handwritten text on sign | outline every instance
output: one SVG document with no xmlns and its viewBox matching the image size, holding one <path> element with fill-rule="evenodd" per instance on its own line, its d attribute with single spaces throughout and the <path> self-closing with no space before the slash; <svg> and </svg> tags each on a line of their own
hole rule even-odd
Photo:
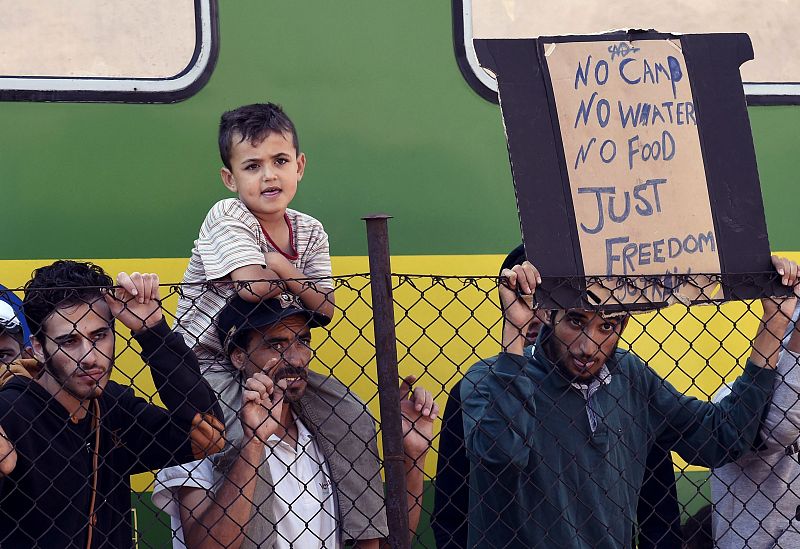
<svg viewBox="0 0 800 549">
<path fill-rule="evenodd" d="M 698 132 L 698 120 L 685 63 L 678 41 L 645 40 L 633 42 L 585 42 L 544 44 L 554 93 L 586 275 L 616 276 L 659 276 L 668 288 L 679 286 L 667 280 L 675 275 L 721 272 Z M 666 296 L 649 281 L 629 287 L 613 287 L 614 298 L 624 303 L 660 300 Z M 690 285 L 679 288 L 686 298 L 698 299 L 700 291 Z"/>
</svg>

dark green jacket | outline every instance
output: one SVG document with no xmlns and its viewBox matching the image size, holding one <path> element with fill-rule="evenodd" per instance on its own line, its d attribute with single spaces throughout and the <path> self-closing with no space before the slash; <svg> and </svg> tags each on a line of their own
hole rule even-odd
<svg viewBox="0 0 800 549">
<path fill-rule="evenodd" d="M 681 454 L 694 464 L 713 467 L 736 459 L 752 447 L 776 374 L 748 363 L 742 376 L 734 384 L 731 396 L 716 404 L 683 395 L 654 372 L 635 354 L 620 349 L 607 363 L 612 376 L 610 383 L 601 387 L 589 401 L 599 419 L 595 432 L 590 431 L 586 400 L 545 356 L 540 342 L 552 332 L 545 327 L 531 359 L 503 352 L 494 364 L 478 363 L 469 370 L 461 387 L 466 448 L 471 462 L 470 483 L 469 547 L 613 548 L 630 547 L 637 502 L 648 453 L 655 440 Z"/>
</svg>

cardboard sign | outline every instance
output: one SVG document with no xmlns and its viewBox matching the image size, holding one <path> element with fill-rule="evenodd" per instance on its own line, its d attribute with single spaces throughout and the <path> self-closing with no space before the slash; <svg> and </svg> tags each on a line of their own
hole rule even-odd
<svg viewBox="0 0 800 549">
<path fill-rule="evenodd" d="M 526 253 L 542 272 L 550 307 L 598 306 L 606 308 L 647 309 L 675 302 L 696 303 L 761 296 L 771 284 L 770 255 L 754 152 L 738 66 L 753 55 L 747 35 L 685 35 L 680 37 L 647 32 L 575 37 L 547 37 L 534 40 L 476 40 L 479 60 L 497 76 Z"/>
<path fill-rule="evenodd" d="M 614 288 L 614 300 L 623 303 L 645 303 L 663 300 L 659 286 L 638 276 L 682 273 L 720 273 L 720 265 L 690 82 L 680 44 L 672 39 L 631 42 L 598 42 L 544 43 L 545 58 L 552 85 L 581 249 L 584 273 L 609 277 L 608 282 L 588 288 L 602 301 L 609 301 L 608 288 Z M 708 280 L 681 283 L 675 291 L 688 301 L 715 297 L 704 293 Z M 636 277 L 628 284 L 610 277 L 615 274 Z M 631 284 L 642 291 L 631 291 Z"/>
</svg>

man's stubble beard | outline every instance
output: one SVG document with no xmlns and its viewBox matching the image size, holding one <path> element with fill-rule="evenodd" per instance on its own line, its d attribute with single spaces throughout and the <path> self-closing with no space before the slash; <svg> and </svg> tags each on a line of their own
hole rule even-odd
<svg viewBox="0 0 800 549">
<path fill-rule="evenodd" d="M 593 380 L 599 378 L 595 375 L 591 374 L 586 378 L 582 378 L 577 376 L 568 369 L 563 363 L 565 356 L 559 354 L 559 349 L 556 340 L 555 331 L 551 329 L 547 337 L 543 338 L 542 345 L 545 356 L 552 362 L 563 376 L 571 382 L 584 384 L 589 383 Z M 611 350 L 609 356 L 604 360 L 604 367 L 609 358 L 615 354 L 618 347 L 618 341 Z M 563 350 L 568 358 L 570 354 L 566 346 L 563 346 Z M 598 372 L 599 374 L 602 370 L 602 366 Z"/>
<path fill-rule="evenodd" d="M 53 363 L 52 357 L 43 346 L 42 350 L 45 360 L 43 365 L 44 369 L 58 384 L 66 392 L 71 396 L 80 400 L 93 400 L 98 398 L 102 395 L 104 388 L 96 381 L 91 394 L 87 396 L 75 394 L 68 385 L 71 375 L 62 373 Z M 76 372 L 80 369 L 79 365 Z M 104 376 L 108 375 L 107 371 Z"/>
</svg>

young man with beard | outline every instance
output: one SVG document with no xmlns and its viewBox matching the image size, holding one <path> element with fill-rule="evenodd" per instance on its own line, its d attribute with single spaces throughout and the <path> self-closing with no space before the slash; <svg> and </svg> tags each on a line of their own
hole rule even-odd
<svg viewBox="0 0 800 549">
<path fill-rule="evenodd" d="M 326 317 L 281 299 L 267 299 L 255 304 L 236 296 L 222 311 L 216 322 L 220 338 L 233 365 L 242 371 L 245 383 L 239 415 L 244 435 L 226 454 L 160 472 L 153 496 L 155 504 L 170 514 L 175 535 L 172 547 L 199 548 L 338 548 L 346 541 L 353 541 L 356 547 L 378 547 L 387 532 L 374 420 L 363 403 L 336 379 L 308 370 L 312 356 L 310 328 L 328 322 Z M 421 511 L 424 460 L 432 438 L 432 423 L 439 411 L 429 391 L 417 387 L 409 399 L 411 377 L 401 387 L 408 489 L 409 523 L 413 532 Z"/>
<path fill-rule="evenodd" d="M 673 449 L 696 465 L 715 466 L 737 459 L 751 448 L 773 386 L 781 341 L 794 306 L 791 300 L 762 299 L 764 314 L 743 374 L 733 385 L 731 395 L 717 404 L 682 395 L 631 352 L 616 348 L 628 316 L 608 316 L 597 310 L 572 309 L 552 311 L 531 358 L 524 357 L 525 334 L 534 312 L 517 294 L 532 295 L 541 279 L 535 268 L 527 262 L 504 272 L 509 286 L 500 288 L 504 317 L 502 351 L 494 365 L 471 369 L 462 386 L 465 438 L 470 465 L 469 547 L 631 547 L 637 500 L 644 474 L 646 456 L 654 444 Z M 793 287 L 797 282 L 797 264 L 786 259 L 772 258 L 784 285 Z"/>
<path fill-rule="evenodd" d="M 433 481 L 434 489 L 434 508 L 431 518 L 431 525 L 438 549 L 464 549 L 468 542 L 469 488 L 469 463 L 464 442 L 464 428 L 461 399 L 461 389 L 463 381 L 459 380 L 450 390 L 442 419 L 442 426 L 439 439 L 437 471 Z M 669 450 L 654 444 L 647 456 L 645 475 L 637 507 L 638 549 L 679 549 L 681 545 L 680 509 L 678 504 L 673 462 Z M 546 321 L 545 310 L 536 309 L 525 335 L 525 357 L 531 357 L 540 330 Z M 525 262 L 525 247 L 521 244 L 503 260 L 499 273 Z M 493 364 L 498 359 L 496 355 L 478 362 L 473 368 L 484 368 Z"/>
<path fill-rule="evenodd" d="M 116 548 L 132 546 L 130 475 L 178 463 L 221 449 L 222 416 L 213 394 L 200 375 L 196 359 L 180 337 L 169 330 L 161 314 L 157 275 L 119 273 L 118 288 L 112 290 L 112 280 L 99 267 L 88 263 L 60 261 L 36 270 L 25 288 L 24 312 L 32 333 L 33 351 L 42 368 L 35 380 L 18 374 L 0 390 L 0 422 L 15 450 L 15 463 L 0 479 L 0 545 L 5 549 L 37 547 L 80 548 Z M 151 371 L 166 410 L 134 395 L 133 390 L 109 380 L 115 357 L 115 319 L 131 330 Z"/>
</svg>

